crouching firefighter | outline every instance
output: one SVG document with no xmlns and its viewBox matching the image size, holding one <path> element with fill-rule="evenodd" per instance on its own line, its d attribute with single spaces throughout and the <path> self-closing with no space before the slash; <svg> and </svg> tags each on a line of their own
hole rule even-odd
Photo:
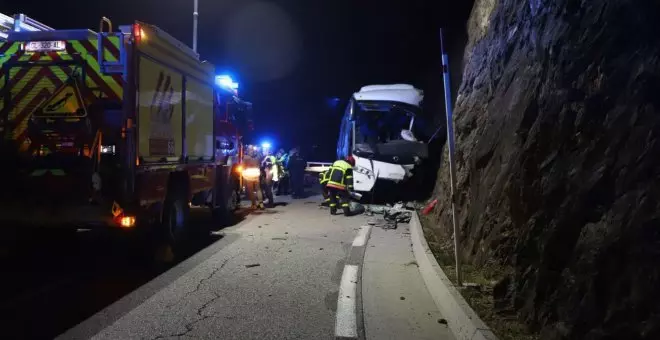
<svg viewBox="0 0 660 340">
<path fill-rule="evenodd" d="M 321 206 L 329 206 L 330 204 L 330 198 L 327 186 L 327 184 L 329 180 L 329 175 L 330 171 L 326 170 L 319 173 L 319 182 L 321 186 L 323 198 L 323 203 L 322 201 Z"/>
<path fill-rule="evenodd" d="M 345 216 L 350 216 L 350 200 L 351 196 L 350 193 L 353 189 L 353 168 L 355 164 L 354 158 L 349 156 L 346 160 L 336 160 L 329 169 L 328 180 L 326 186 L 328 192 L 330 203 L 330 211 L 331 215 L 335 215 L 337 212 L 337 205 L 340 204 Z"/>
</svg>

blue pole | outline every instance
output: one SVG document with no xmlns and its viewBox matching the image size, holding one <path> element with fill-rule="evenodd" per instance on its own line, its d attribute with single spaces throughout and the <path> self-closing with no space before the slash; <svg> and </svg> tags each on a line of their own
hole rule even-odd
<svg viewBox="0 0 660 340">
<path fill-rule="evenodd" d="M 448 56 L 444 46 L 443 30 L 440 29 L 440 44 L 442 56 L 442 62 L 444 86 L 444 92 L 446 115 L 447 139 L 449 158 L 450 181 L 451 195 L 451 207 L 453 227 L 454 241 L 455 268 L 457 285 L 460 287 L 462 286 L 461 265 L 459 258 L 459 237 L 456 213 L 456 192 L 455 153 L 454 154 L 455 145 L 451 94 Z"/>
</svg>

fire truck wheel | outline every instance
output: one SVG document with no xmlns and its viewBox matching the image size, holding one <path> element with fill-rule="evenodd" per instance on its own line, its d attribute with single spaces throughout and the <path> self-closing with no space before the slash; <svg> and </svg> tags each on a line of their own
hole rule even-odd
<svg viewBox="0 0 660 340">
<path fill-rule="evenodd" d="M 190 206 L 181 198 L 177 197 L 166 200 L 165 204 L 163 218 L 163 224 L 164 230 L 170 242 L 175 246 L 180 245 L 185 242 L 188 237 L 189 232 L 188 228 L 189 214 Z"/>
<path fill-rule="evenodd" d="M 235 190 L 231 190 L 225 189 L 221 196 L 220 194 L 218 205 L 212 211 L 213 216 L 216 220 L 220 221 L 225 222 L 231 219 L 233 213 L 238 207 L 237 201 L 238 199 L 237 194 Z"/>
<path fill-rule="evenodd" d="M 229 194 L 228 193 L 227 210 L 231 213 L 232 213 L 238 209 L 238 206 L 239 198 L 236 190 L 231 190 Z"/>
</svg>

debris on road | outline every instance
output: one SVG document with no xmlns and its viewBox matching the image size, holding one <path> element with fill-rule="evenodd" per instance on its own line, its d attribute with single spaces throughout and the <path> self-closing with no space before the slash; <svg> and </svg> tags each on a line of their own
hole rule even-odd
<svg viewBox="0 0 660 340">
<path fill-rule="evenodd" d="M 370 224 L 385 229 L 396 229 L 399 223 L 409 223 L 412 217 L 412 212 L 416 208 L 413 202 L 405 204 L 402 201 L 394 205 L 368 205 L 366 208 L 366 214 L 369 216 L 373 216 L 376 214 L 383 215 L 382 219 L 373 220 L 368 222 Z"/>
<path fill-rule="evenodd" d="M 259 264 L 249 264 L 244 266 L 247 268 L 259 267 L 261 265 Z"/>
<path fill-rule="evenodd" d="M 352 216 L 358 215 L 362 214 L 366 212 L 366 210 L 365 206 L 357 202 L 352 201 L 351 203 L 350 201 L 350 212 Z"/>
</svg>

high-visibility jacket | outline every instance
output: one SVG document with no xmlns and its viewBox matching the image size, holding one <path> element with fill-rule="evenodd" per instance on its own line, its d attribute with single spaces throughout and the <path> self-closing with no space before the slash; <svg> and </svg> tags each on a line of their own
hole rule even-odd
<svg viewBox="0 0 660 340">
<path fill-rule="evenodd" d="M 319 182 L 321 185 L 325 185 L 329 180 L 329 175 L 330 171 L 328 170 L 327 170 L 319 173 Z"/>
<path fill-rule="evenodd" d="M 339 189 L 344 190 L 353 190 L 353 168 L 347 161 L 343 160 L 336 160 L 333 164 L 328 171 L 329 173 L 328 178 L 327 187 Z"/>
<path fill-rule="evenodd" d="M 263 164 L 266 168 L 266 172 L 270 172 L 273 181 L 278 181 L 279 179 L 279 168 L 277 164 L 277 160 L 275 156 L 270 155 L 265 157 Z"/>
</svg>

